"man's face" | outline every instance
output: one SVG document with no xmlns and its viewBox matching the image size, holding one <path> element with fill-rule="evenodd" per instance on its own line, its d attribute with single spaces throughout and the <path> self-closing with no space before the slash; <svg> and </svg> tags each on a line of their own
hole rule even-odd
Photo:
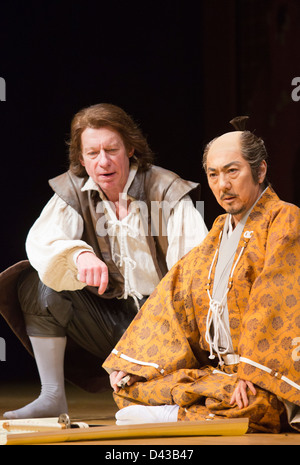
<svg viewBox="0 0 300 465">
<path fill-rule="evenodd" d="M 127 151 L 122 138 L 118 132 L 109 127 L 104 127 L 97 129 L 87 127 L 81 134 L 82 150 L 82 158 L 81 163 L 85 168 L 89 176 L 99 185 L 106 195 L 109 200 L 115 201 L 119 200 L 119 195 L 123 190 L 128 178 L 130 164 L 129 159 L 133 154 L 134 150 Z"/>
<path fill-rule="evenodd" d="M 243 157 L 241 153 L 240 142 L 240 131 L 225 134 L 212 143 L 207 156 L 207 175 L 209 185 L 218 202 L 224 209 L 228 213 L 232 214 L 235 226 L 258 198 L 262 191 L 261 184 L 263 182 L 266 172 L 266 163 L 262 162 L 258 185 L 254 182 L 249 163 Z"/>
</svg>

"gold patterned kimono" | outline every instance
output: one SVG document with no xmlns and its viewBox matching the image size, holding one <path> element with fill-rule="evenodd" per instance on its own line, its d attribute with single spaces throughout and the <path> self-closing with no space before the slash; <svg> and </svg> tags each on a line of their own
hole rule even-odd
<svg viewBox="0 0 300 465">
<path fill-rule="evenodd" d="M 213 282 L 217 260 L 213 260 L 220 243 L 220 238 L 227 215 L 219 216 L 204 241 L 178 262 L 159 284 L 103 365 L 107 371 L 120 370 L 141 376 L 146 379 L 121 389 L 114 397 L 119 409 L 134 404 L 152 405 L 179 404 L 178 420 L 194 420 L 248 417 L 250 430 L 277 433 L 282 431 L 300 406 L 300 211 L 298 207 L 281 201 L 269 186 L 251 211 L 241 234 L 234 258 L 228 285 L 227 302 L 233 360 L 224 363 L 212 355 L 207 329 L 211 287 Z M 256 396 L 248 392 L 249 406 L 242 409 L 229 403 L 238 379 L 250 380 L 256 386 Z M 300 431 L 300 423 L 295 423 L 294 428 Z M 220 359 L 227 360 L 226 354 Z"/>
</svg>

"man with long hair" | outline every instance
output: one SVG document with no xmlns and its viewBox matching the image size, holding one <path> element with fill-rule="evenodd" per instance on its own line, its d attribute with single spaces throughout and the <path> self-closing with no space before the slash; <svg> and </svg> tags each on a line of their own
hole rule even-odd
<svg viewBox="0 0 300 465">
<path fill-rule="evenodd" d="M 26 243 L 29 262 L 18 278 L 18 301 L 24 316 L 26 329 L 37 365 L 42 385 L 41 395 L 25 407 L 4 414 L 4 418 L 24 418 L 56 416 L 68 410 L 64 386 L 65 375 L 92 390 L 99 390 L 99 377 L 102 363 L 120 338 L 144 302 L 173 264 L 205 237 L 207 231 L 201 215 L 194 205 L 190 196 L 199 191 L 199 185 L 182 179 L 174 173 L 153 165 L 153 154 L 139 127 L 124 110 L 112 104 L 97 104 L 79 111 L 72 121 L 69 148 L 69 171 L 49 181 L 54 194 L 29 232 Z M 13 329 L 17 326 L 12 319 L 13 312 L 0 306 L 1 310 Z M 67 342 L 70 354 L 66 359 L 66 369 L 64 370 L 65 350 Z M 87 370 L 93 359 L 96 370 Z M 84 364 L 88 374 L 78 370 Z M 28 346 L 29 341 L 23 336 Z"/>
</svg>

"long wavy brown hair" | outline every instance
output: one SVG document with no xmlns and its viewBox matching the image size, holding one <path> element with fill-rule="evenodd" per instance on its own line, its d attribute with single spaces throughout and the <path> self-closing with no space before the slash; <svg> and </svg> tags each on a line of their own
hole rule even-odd
<svg viewBox="0 0 300 465">
<path fill-rule="evenodd" d="M 110 127 L 119 133 L 128 152 L 134 147 L 134 157 L 130 158 L 130 162 L 134 158 L 141 170 L 147 170 L 153 161 L 154 157 L 145 137 L 135 121 L 121 108 L 112 104 L 102 103 L 87 107 L 79 111 L 74 117 L 71 124 L 71 131 L 69 144 L 69 168 L 76 176 L 83 177 L 87 174 L 85 168 L 81 165 L 82 153 L 81 136 L 83 131 L 88 127 L 96 129 L 103 127 Z"/>
</svg>

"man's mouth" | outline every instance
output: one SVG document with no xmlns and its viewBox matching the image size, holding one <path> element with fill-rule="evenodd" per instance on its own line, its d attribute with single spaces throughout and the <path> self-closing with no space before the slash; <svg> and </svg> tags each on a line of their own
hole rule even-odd
<svg viewBox="0 0 300 465">
<path fill-rule="evenodd" d="M 115 173 L 116 172 L 113 172 L 109 173 L 100 173 L 99 176 L 101 177 L 108 178 L 112 177 Z"/>
<path fill-rule="evenodd" d="M 221 194 L 221 198 L 222 200 L 226 198 L 232 198 L 237 197 L 237 195 L 233 193 L 228 192 L 224 192 L 226 193 Z"/>
<path fill-rule="evenodd" d="M 231 194 L 233 195 L 229 194 L 225 194 L 221 196 L 221 201 L 228 202 L 232 201 L 237 198 L 237 195 Z"/>
</svg>

